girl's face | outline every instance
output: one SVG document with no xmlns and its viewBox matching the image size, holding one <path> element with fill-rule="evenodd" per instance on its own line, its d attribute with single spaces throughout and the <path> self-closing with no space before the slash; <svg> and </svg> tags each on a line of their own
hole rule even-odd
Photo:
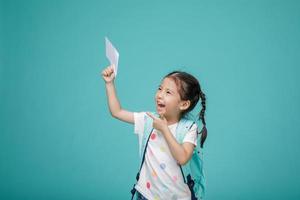
<svg viewBox="0 0 300 200">
<path fill-rule="evenodd" d="M 178 90 L 177 86 L 174 81 L 170 78 L 166 77 L 168 78 L 164 78 L 155 95 L 156 107 L 157 113 L 164 116 L 167 119 L 172 119 L 179 118 L 180 112 L 185 109 L 189 107 L 189 101 L 182 101 L 178 92 Z"/>
</svg>

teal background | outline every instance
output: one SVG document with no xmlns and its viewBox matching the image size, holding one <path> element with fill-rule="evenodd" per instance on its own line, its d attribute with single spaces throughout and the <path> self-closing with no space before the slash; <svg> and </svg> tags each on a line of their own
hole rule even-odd
<svg viewBox="0 0 300 200">
<path fill-rule="evenodd" d="M 138 147 L 137 138 L 133 133 L 133 125 L 113 119 L 108 111 L 104 82 L 100 73 L 109 63 L 105 56 L 103 37 L 107 36 L 120 51 L 119 71 L 115 82 L 119 99 L 123 108 L 132 111 L 154 110 L 154 95 L 161 78 L 170 71 L 178 69 L 190 72 L 198 78 L 207 97 L 206 117 L 208 132 L 208 138 L 204 148 L 207 183 L 207 200 L 230 199 L 300 199 L 299 153 L 300 129 L 299 106 L 300 98 L 299 81 L 300 47 L 300 1 L 278 1 L 274 0 L 248 1 L 115 1 L 7 1 L 0 2 L 0 57 L 0 199 L 128 199 L 138 168 Z M 201 111 L 199 103 L 194 113 Z"/>
</svg>

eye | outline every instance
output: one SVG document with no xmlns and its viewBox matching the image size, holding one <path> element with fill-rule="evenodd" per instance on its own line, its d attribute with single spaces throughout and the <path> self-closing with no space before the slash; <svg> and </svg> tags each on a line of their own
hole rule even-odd
<svg viewBox="0 0 300 200">
<path fill-rule="evenodd" d="M 171 92 L 167 91 L 168 94 L 171 94 Z"/>
<path fill-rule="evenodd" d="M 158 89 L 159 90 L 161 90 L 160 86 Z"/>
</svg>

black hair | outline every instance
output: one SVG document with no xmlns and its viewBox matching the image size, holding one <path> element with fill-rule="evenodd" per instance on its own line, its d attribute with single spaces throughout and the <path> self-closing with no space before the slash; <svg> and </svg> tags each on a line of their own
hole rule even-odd
<svg viewBox="0 0 300 200">
<path fill-rule="evenodd" d="M 170 78 L 174 81 L 177 86 L 178 90 L 178 92 L 180 95 L 181 100 L 188 100 L 190 101 L 190 105 L 187 109 L 182 112 L 180 118 L 184 116 L 194 109 L 198 102 L 201 98 L 201 102 L 202 108 L 198 115 L 198 120 L 202 120 L 203 127 L 201 131 L 196 133 L 200 134 L 201 132 L 201 148 L 203 148 L 203 145 L 207 136 L 207 132 L 205 119 L 204 114 L 205 116 L 206 104 L 206 96 L 201 89 L 199 82 L 195 77 L 190 74 L 186 72 L 180 71 L 173 71 L 166 75 L 164 78 Z"/>
</svg>

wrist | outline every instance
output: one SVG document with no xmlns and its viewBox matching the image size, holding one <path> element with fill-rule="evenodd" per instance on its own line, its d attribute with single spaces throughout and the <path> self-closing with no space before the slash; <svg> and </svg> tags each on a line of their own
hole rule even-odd
<svg viewBox="0 0 300 200">
<path fill-rule="evenodd" d="M 162 130 L 161 130 L 163 134 L 169 131 L 169 129 L 167 125 L 165 126 L 163 126 Z"/>
<path fill-rule="evenodd" d="M 110 86 L 114 85 L 114 82 L 112 81 L 108 82 L 105 82 L 105 84 L 106 86 Z"/>
</svg>

